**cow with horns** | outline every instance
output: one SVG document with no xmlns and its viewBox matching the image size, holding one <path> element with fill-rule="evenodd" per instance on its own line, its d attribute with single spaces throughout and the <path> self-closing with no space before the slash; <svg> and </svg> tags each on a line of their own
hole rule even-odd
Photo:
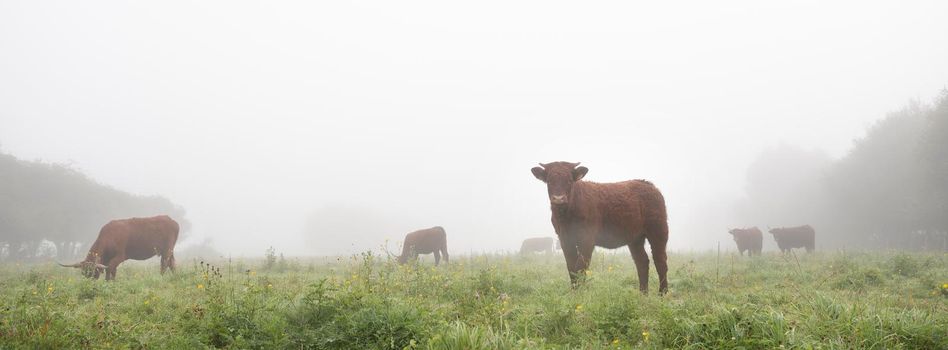
<svg viewBox="0 0 948 350">
<path fill-rule="evenodd" d="M 179 223 L 167 216 L 157 216 L 146 218 L 134 218 L 111 221 L 102 227 L 97 238 L 90 248 L 85 260 L 71 265 L 59 264 L 64 267 L 80 268 L 85 276 L 97 279 L 104 270 L 107 280 L 114 280 L 118 265 L 128 259 L 137 260 L 145 260 L 157 255 L 161 257 L 161 274 L 170 269 L 173 273 L 175 266 L 173 251 L 179 234 Z"/>
<path fill-rule="evenodd" d="M 552 223 L 562 247 L 571 282 L 574 286 L 587 269 L 595 246 L 613 249 L 623 246 L 628 246 L 637 269 L 640 290 L 645 294 L 648 290 L 649 259 L 644 247 L 646 239 L 650 245 L 659 279 L 659 293 L 667 293 L 667 261 L 666 246 L 668 239 L 667 213 L 663 194 L 651 183 L 644 180 L 636 180 L 611 183 L 599 183 L 582 181 L 589 169 L 576 163 L 554 162 L 531 168 L 535 177 L 547 184 L 548 196 L 552 213 Z"/>
</svg>

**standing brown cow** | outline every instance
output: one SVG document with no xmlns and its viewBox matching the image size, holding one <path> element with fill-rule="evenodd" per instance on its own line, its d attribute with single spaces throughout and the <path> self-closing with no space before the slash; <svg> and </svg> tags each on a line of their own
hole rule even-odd
<svg viewBox="0 0 948 350">
<path fill-rule="evenodd" d="M 106 280 L 114 280 L 118 265 L 128 259 L 137 260 L 145 260 L 157 255 L 161 257 L 161 274 L 170 269 L 174 272 L 175 264 L 173 252 L 179 232 L 179 224 L 169 217 L 164 215 L 146 218 L 134 218 L 111 221 L 102 227 L 97 239 L 92 245 L 84 261 L 70 265 L 59 264 L 65 267 L 81 268 L 85 277 L 98 278 L 103 269 L 106 273 Z"/>
<path fill-rule="evenodd" d="M 524 240 L 521 246 L 520 251 L 521 254 L 532 253 L 536 252 L 547 253 L 551 253 L 553 248 L 554 242 L 553 238 L 547 237 L 539 237 L 535 238 L 529 238 Z"/>
<path fill-rule="evenodd" d="M 748 252 L 748 256 L 755 255 L 753 254 L 760 255 L 762 250 L 762 232 L 756 227 L 750 227 L 752 228 L 738 229 L 731 229 L 729 231 L 737 245 L 741 256 L 745 250 Z"/>
<path fill-rule="evenodd" d="M 663 295 L 667 290 L 667 262 L 666 245 L 668 238 L 667 216 L 665 203 L 662 193 L 651 183 L 644 180 L 637 180 L 612 183 L 598 183 L 581 181 L 589 170 L 578 163 L 554 162 L 531 168 L 534 176 L 547 184 L 552 214 L 552 223 L 561 243 L 571 282 L 575 286 L 579 277 L 588 267 L 595 246 L 613 249 L 627 245 L 635 262 L 641 291 L 645 293 L 648 289 L 649 259 L 644 247 L 645 241 L 649 242 L 660 282 L 659 290 Z"/>
<path fill-rule="evenodd" d="M 793 248 L 805 248 L 808 253 L 815 251 L 815 230 L 809 225 L 784 228 L 776 228 L 769 230 L 770 231 L 782 252 L 788 252 Z"/>
<path fill-rule="evenodd" d="M 441 226 L 436 226 L 431 228 L 414 231 L 405 236 L 402 255 L 398 257 L 398 262 L 404 264 L 410 259 L 415 259 L 420 254 L 425 254 L 434 253 L 435 265 L 438 265 L 443 254 L 446 264 L 449 259 L 446 242 L 446 232 Z"/>
</svg>

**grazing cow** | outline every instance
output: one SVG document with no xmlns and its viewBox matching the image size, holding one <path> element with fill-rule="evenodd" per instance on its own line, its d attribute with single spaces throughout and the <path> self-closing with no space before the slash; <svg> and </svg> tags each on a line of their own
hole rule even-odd
<svg viewBox="0 0 948 350">
<path fill-rule="evenodd" d="M 535 238 L 529 238 L 523 241 L 520 251 L 521 254 L 540 252 L 543 253 L 551 253 L 553 246 L 554 242 L 553 238 L 547 237 L 539 237 Z"/>
<path fill-rule="evenodd" d="M 161 257 L 161 274 L 170 268 L 173 273 L 175 266 L 175 262 L 173 252 L 179 232 L 179 224 L 169 217 L 164 215 L 146 218 L 134 218 L 111 221 L 102 227 L 98 237 L 92 245 L 84 261 L 70 265 L 59 264 L 65 267 L 82 268 L 84 276 L 97 279 L 102 271 L 106 271 L 106 280 L 114 280 L 118 265 L 128 259 L 137 260 L 145 260 L 157 255 Z"/>
<path fill-rule="evenodd" d="M 782 252 L 788 252 L 793 248 L 805 248 L 808 253 L 815 250 L 815 230 L 809 225 L 784 228 L 776 228 L 769 230 L 770 231 Z"/>
<path fill-rule="evenodd" d="M 665 203 L 662 193 L 651 183 L 644 180 L 637 180 L 612 183 L 598 183 L 581 181 L 589 170 L 578 163 L 554 162 L 532 168 L 533 176 L 547 184 L 552 216 L 552 223 L 561 243 L 571 282 L 574 287 L 589 265 L 595 246 L 613 249 L 623 246 L 628 246 L 637 269 L 640 289 L 645 294 L 648 289 L 649 259 L 644 247 L 645 241 L 649 242 L 660 282 L 659 290 L 663 295 L 667 290 L 667 262 L 666 245 L 668 238 L 667 216 Z"/>
<path fill-rule="evenodd" d="M 748 252 L 748 256 L 761 254 L 762 246 L 762 232 L 756 227 L 750 227 L 752 228 L 738 229 L 731 229 L 729 231 L 737 245 L 741 256 L 745 250 Z"/>
<path fill-rule="evenodd" d="M 405 236 L 402 255 L 398 257 L 398 262 L 404 264 L 410 259 L 415 259 L 420 254 L 425 254 L 434 253 L 435 265 L 438 265 L 443 254 L 446 264 L 449 259 L 446 242 L 446 232 L 441 226 L 436 226 L 431 228 L 414 231 Z"/>
</svg>

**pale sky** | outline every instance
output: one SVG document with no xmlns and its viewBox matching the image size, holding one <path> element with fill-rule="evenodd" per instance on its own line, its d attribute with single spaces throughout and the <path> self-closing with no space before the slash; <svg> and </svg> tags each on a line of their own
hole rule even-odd
<svg viewBox="0 0 948 350">
<path fill-rule="evenodd" d="M 528 170 L 539 162 L 580 161 L 591 170 L 585 179 L 603 182 L 642 178 L 653 181 L 667 196 L 673 250 L 708 249 L 718 240 L 727 241 L 728 205 L 742 196 L 748 164 L 763 150 L 784 143 L 841 157 L 870 124 L 913 99 L 928 101 L 948 84 L 947 1 L 848 2 L 672 2 L 633 4 L 626 2 L 489 1 L 462 4 L 440 1 L 303 1 L 102 2 L 0 1 L 0 150 L 23 159 L 70 163 L 100 182 L 136 194 L 161 194 L 187 209 L 194 240 L 209 238 L 224 253 L 260 255 L 268 245 L 294 256 L 314 253 L 301 232 L 309 214 L 327 206 L 357 207 L 398 218 L 400 224 L 378 237 L 399 241 L 408 230 L 440 225 L 448 231 L 450 248 L 458 252 L 517 249 L 522 238 L 552 234 L 546 189 Z M 323 239 L 347 240 L 344 234 Z"/>
</svg>

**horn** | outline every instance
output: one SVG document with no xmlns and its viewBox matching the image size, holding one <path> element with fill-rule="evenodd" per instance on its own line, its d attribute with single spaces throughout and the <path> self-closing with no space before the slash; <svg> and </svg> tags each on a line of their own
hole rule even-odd
<svg viewBox="0 0 948 350">
<path fill-rule="evenodd" d="M 545 168 L 547 166 L 542 163 L 538 163 L 538 164 L 541 168 Z"/>
<path fill-rule="evenodd" d="M 63 267 L 67 267 L 78 268 L 82 266 L 82 262 L 76 263 L 71 265 L 67 265 L 57 262 L 57 264 Z"/>
<path fill-rule="evenodd" d="M 96 268 L 105 269 L 108 267 L 99 263 L 96 263 Z"/>
</svg>

